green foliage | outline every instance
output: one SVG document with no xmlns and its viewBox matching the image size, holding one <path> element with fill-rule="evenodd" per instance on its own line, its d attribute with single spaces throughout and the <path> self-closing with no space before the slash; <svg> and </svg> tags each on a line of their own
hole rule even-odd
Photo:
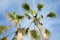
<svg viewBox="0 0 60 40">
<path fill-rule="evenodd" d="M 16 12 L 12 12 L 11 14 L 9 11 L 8 15 L 11 21 L 12 20 L 18 20 L 23 18 L 24 16 L 17 15 Z"/>
<path fill-rule="evenodd" d="M 33 17 L 37 18 L 37 12 L 36 15 Z"/>
<path fill-rule="evenodd" d="M 43 19 L 43 15 L 42 15 L 36 19 L 38 19 L 38 21 L 42 21 L 40 20 Z"/>
<path fill-rule="evenodd" d="M 31 36 L 37 40 L 40 40 L 40 38 L 37 32 L 35 31 L 37 30 L 31 30 L 30 33 L 31 31 Z"/>
<path fill-rule="evenodd" d="M 27 34 L 29 29 L 28 27 L 25 31 L 25 34 Z"/>
<path fill-rule="evenodd" d="M 41 21 L 41 17 L 37 18 L 39 20 L 37 21 Z"/>
<path fill-rule="evenodd" d="M 17 19 L 19 20 L 24 18 L 24 16 L 16 15 Z"/>
<path fill-rule="evenodd" d="M 46 29 L 45 28 L 45 33 L 49 35 L 50 35 L 50 32 Z"/>
<path fill-rule="evenodd" d="M 9 40 L 7 39 L 9 38 L 6 37 L 2 38 L 2 40 Z"/>
<path fill-rule="evenodd" d="M 36 12 L 34 10 L 30 10 L 30 12 L 34 17 L 36 14 Z"/>
<path fill-rule="evenodd" d="M 55 18 L 56 16 L 57 15 L 53 12 L 49 12 L 51 13 L 47 14 L 47 17 Z"/>
<path fill-rule="evenodd" d="M 16 37 L 15 37 L 11 40 L 16 40 Z"/>
<path fill-rule="evenodd" d="M 19 23 L 19 19 L 20 21 L 23 17 L 24 19 L 24 16 L 17 15 L 16 12 L 12 12 L 11 14 L 9 11 L 8 16 L 10 20 L 10 21 L 14 23 L 14 27 L 17 27 L 15 26 Z"/>
<path fill-rule="evenodd" d="M 23 8 L 26 10 L 30 10 L 30 8 L 28 4 L 27 3 L 23 3 L 22 5 L 22 9 Z"/>
<path fill-rule="evenodd" d="M 29 19 L 31 18 L 27 13 L 23 14 Z"/>
<path fill-rule="evenodd" d="M 42 4 L 38 4 L 37 6 L 38 10 L 40 10 L 44 7 L 43 6 Z"/>
<path fill-rule="evenodd" d="M 22 28 L 22 31 L 23 35 L 27 35 L 28 33 L 29 28 Z"/>
<path fill-rule="evenodd" d="M 12 15 L 15 15 L 13 13 L 9 12 L 8 15 L 11 20 L 14 20 L 16 18 Z"/>
<path fill-rule="evenodd" d="M 6 26 L 0 26 L 0 34 L 4 32 L 4 31 L 8 29 L 8 27 Z"/>
</svg>

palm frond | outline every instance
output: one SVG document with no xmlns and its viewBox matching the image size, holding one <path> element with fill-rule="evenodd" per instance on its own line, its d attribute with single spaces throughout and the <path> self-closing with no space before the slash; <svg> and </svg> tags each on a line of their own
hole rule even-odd
<svg viewBox="0 0 60 40">
<path fill-rule="evenodd" d="M 38 10 L 40 10 L 44 7 L 43 6 L 42 4 L 38 4 L 37 6 Z"/>
<path fill-rule="evenodd" d="M 37 40 L 40 40 L 40 37 L 36 31 L 37 30 L 30 30 L 31 34 L 31 36 Z"/>
<path fill-rule="evenodd" d="M 28 27 L 25 31 L 25 34 L 27 34 L 29 29 Z"/>
<path fill-rule="evenodd" d="M 28 11 L 34 16 L 36 15 L 36 12 L 33 10 Z"/>
<path fill-rule="evenodd" d="M 16 16 L 18 20 L 24 18 L 24 16 L 16 15 Z"/>
<path fill-rule="evenodd" d="M 29 19 L 31 18 L 27 13 L 23 14 Z"/>
<path fill-rule="evenodd" d="M 23 35 L 27 35 L 28 33 L 29 28 L 24 28 L 22 29 Z"/>
<path fill-rule="evenodd" d="M 48 35 L 50 35 L 50 32 L 46 29 L 45 28 L 45 33 Z"/>
<path fill-rule="evenodd" d="M 4 31 L 8 29 L 8 27 L 6 26 L 0 26 L 0 34 L 4 32 Z"/>
<path fill-rule="evenodd" d="M 41 21 L 41 17 L 37 18 L 39 20 L 37 21 Z"/>
<path fill-rule="evenodd" d="M 37 18 L 37 12 L 36 15 L 33 17 Z"/>
<path fill-rule="evenodd" d="M 7 39 L 9 38 L 6 37 L 2 38 L 2 40 L 9 40 Z"/>
<path fill-rule="evenodd" d="M 30 10 L 30 8 L 28 4 L 27 3 L 23 3 L 22 6 L 22 8 L 26 10 Z"/>
<path fill-rule="evenodd" d="M 12 40 L 16 40 L 16 39 L 15 35 Z"/>
<path fill-rule="evenodd" d="M 47 17 L 55 18 L 56 16 L 57 15 L 53 12 L 49 12 L 51 13 L 47 14 Z"/>
<path fill-rule="evenodd" d="M 14 20 L 16 18 L 12 15 L 14 14 L 9 12 L 8 14 L 8 18 L 9 16 L 10 20 Z"/>
<path fill-rule="evenodd" d="M 16 12 L 11 12 L 13 13 L 8 13 L 8 15 L 11 21 L 12 20 L 18 20 L 23 18 L 24 16 L 17 15 Z"/>
</svg>

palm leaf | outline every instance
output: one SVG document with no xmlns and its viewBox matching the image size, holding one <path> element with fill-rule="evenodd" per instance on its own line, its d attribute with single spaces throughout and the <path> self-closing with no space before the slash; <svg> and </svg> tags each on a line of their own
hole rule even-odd
<svg viewBox="0 0 60 40">
<path fill-rule="evenodd" d="M 25 17 L 23 16 L 17 15 L 16 12 L 11 12 L 13 13 L 8 13 L 8 15 L 10 19 L 11 23 L 12 21 L 14 25 L 15 28 L 16 26 L 19 22 L 20 19 L 21 21 L 21 19 Z"/>
<path fill-rule="evenodd" d="M 4 32 L 4 31 L 8 29 L 8 27 L 6 26 L 0 26 L 0 34 Z"/>
<path fill-rule="evenodd" d="M 33 17 L 37 18 L 37 12 L 36 15 Z"/>
<path fill-rule="evenodd" d="M 11 21 L 12 20 L 16 20 L 17 19 L 18 20 L 23 18 L 24 16 L 17 15 L 16 12 L 12 12 L 14 13 L 8 13 L 8 15 Z"/>
<path fill-rule="evenodd" d="M 30 8 L 28 4 L 27 3 L 23 3 L 22 6 L 22 8 L 26 10 L 30 10 Z"/>
<path fill-rule="evenodd" d="M 37 30 L 31 30 L 30 33 L 31 31 L 31 36 L 37 40 L 40 40 L 40 38 L 37 32 L 35 31 Z"/>
<path fill-rule="evenodd" d="M 37 18 L 39 20 L 37 21 L 41 21 L 41 17 Z"/>
<path fill-rule="evenodd" d="M 24 28 L 22 29 L 23 35 L 27 35 L 28 33 L 29 28 Z"/>
<path fill-rule="evenodd" d="M 24 16 L 16 15 L 16 16 L 18 20 L 24 18 Z"/>
<path fill-rule="evenodd" d="M 6 37 L 2 38 L 2 40 L 9 40 L 7 39 L 9 38 Z"/>
<path fill-rule="evenodd" d="M 23 14 L 29 19 L 31 18 L 27 13 Z"/>
<path fill-rule="evenodd" d="M 25 33 L 28 33 L 29 28 L 28 27 L 25 31 Z"/>
<path fill-rule="evenodd" d="M 34 16 L 36 15 L 36 12 L 33 10 L 28 11 Z"/>
<path fill-rule="evenodd" d="M 14 20 L 16 18 L 12 15 L 14 14 L 9 12 L 8 15 L 10 19 L 10 20 Z"/>
<path fill-rule="evenodd" d="M 15 35 L 12 40 L 16 40 L 16 39 Z"/>
<path fill-rule="evenodd" d="M 47 14 L 47 17 L 55 18 L 56 16 L 57 15 L 53 12 L 49 12 L 51 13 Z"/>
<path fill-rule="evenodd" d="M 43 6 L 42 4 L 38 4 L 37 6 L 38 10 L 40 10 L 44 7 Z"/>
<path fill-rule="evenodd" d="M 45 33 L 48 35 L 50 35 L 50 32 L 46 29 L 45 28 Z"/>
</svg>

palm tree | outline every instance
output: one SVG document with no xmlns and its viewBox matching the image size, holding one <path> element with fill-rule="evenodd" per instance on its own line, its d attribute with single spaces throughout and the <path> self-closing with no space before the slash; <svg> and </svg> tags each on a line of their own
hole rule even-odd
<svg viewBox="0 0 60 40">
<path fill-rule="evenodd" d="M 8 26 L 6 26 L 0 25 L 0 34 L 4 33 L 8 28 Z M 0 39 L 1 40 L 8 40 L 8 38 L 6 37 L 4 37 Z"/>
<path fill-rule="evenodd" d="M 14 27 L 18 30 L 16 30 L 14 38 L 11 40 L 23 40 L 22 37 L 24 35 L 29 34 L 31 36 L 31 40 L 37 39 L 35 40 L 40 40 L 40 37 L 36 30 L 29 30 L 29 28 L 21 28 L 20 23 L 21 21 L 24 17 L 25 16 L 28 17 L 29 20 L 32 19 L 32 21 L 38 28 L 40 32 L 40 33 L 42 36 L 44 40 L 49 40 L 48 37 L 50 34 L 50 33 L 47 29 L 43 29 L 42 27 L 42 23 L 40 23 L 40 19 L 43 19 L 43 15 L 41 15 L 38 19 L 37 16 L 38 12 L 33 11 L 35 10 L 30 9 L 29 5 L 26 3 L 25 3 L 21 6 L 24 8 L 25 14 L 26 15 L 22 16 L 16 14 L 16 12 L 9 12 L 7 15 L 11 23 L 12 21 L 14 23 Z M 6 30 L 8 29 L 7 26 L 0 26 L 0 34 L 1 34 Z M 51 12 L 45 16 L 48 17 L 55 18 L 56 16 L 57 15 L 53 12 Z M 42 11 L 41 10 L 43 7 L 43 5 L 41 4 L 39 4 L 37 5 L 38 11 Z M 2 39 L 7 40 L 7 37 L 5 37 L 0 40 L 4 40 Z M 31 15 L 33 16 L 30 16 Z M 18 26 L 18 27 L 17 28 L 17 26 Z"/>
<path fill-rule="evenodd" d="M 29 4 L 25 3 L 22 4 L 22 8 L 23 8 L 25 12 L 25 16 L 28 17 L 29 21 L 31 19 L 33 19 L 33 22 L 39 30 L 44 40 L 49 40 L 48 36 L 46 35 L 51 33 L 46 29 L 43 29 L 42 27 L 42 23 L 40 23 L 41 20 L 39 19 L 43 19 L 43 15 L 41 15 L 38 19 L 37 16 L 39 11 L 41 11 L 43 7 L 43 5 L 39 3 L 38 5 L 37 3 L 37 6 L 38 12 L 35 12 L 34 10 L 30 9 L 30 8 Z M 57 15 L 53 12 L 50 12 L 50 13 L 46 15 L 46 17 L 53 18 L 57 17 L 55 16 Z M 31 17 L 31 15 L 32 15 L 32 16 Z"/>
<path fill-rule="evenodd" d="M 16 30 L 14 38 L 11 40 L 23 40 L 22 37 L 23 35 L 27 35 L 28 33 L 28 31 L 32 36 L 31 39 L 32 37 L 38 40 L 39 37 L 35 30 L 32 31 L 31 29 L 30 32 L 29 31 L 29 28 L 20 28 L 19 20 L 19 18 L 21 22 L 21 20 L 24 16 L 17 15 L 14 11 L 13 13 L 8 13 L 8 16 L 11 21 L 14 21 L 15 24 L 16 22 L 15 27 L 17 30 Z M 16 27 L 18 24 L 18 28 Z M 33 35 L 34 34 L 36 35 Z"/>
<path fill-rule="evenodd" d="M 21 22 L 21 20 L 24 16 L 17 15 L 16 12 L 10 13 L 9 11 L 8 16 L 10 20 L 11 21 L 15 23 L 14 26 L 15 24 L 16 29 L 17 29 L 16 33 L 15 37 L 16 35 L 16 40 L 22 40 L 22 29 L 19 27 L 21 27 L 19 23 L 20 20 Z M 18 28 L 16 27 L 18 24 Z"/>
<path fill-rule="evenodd" d="M 8 29 L 8 26 L 6 26 L 0 25 L 0 34 L 1 34 Z"/>
</svg>

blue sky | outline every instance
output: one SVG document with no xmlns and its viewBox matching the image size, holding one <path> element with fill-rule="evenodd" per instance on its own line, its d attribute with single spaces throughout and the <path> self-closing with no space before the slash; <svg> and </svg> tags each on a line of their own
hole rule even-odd
<svg viewBox="0 0 60 40">
<path fill-rule="evenodd" d="M 44 6 L 43 9 L 39 13 L 38 16 L 40 16 L 42 13 L 44 17 L 44 19 L 41 21 L 43 23 L 43 27 L 46 28 L 51 32 L 50 40 L 60 40 L 60 0 L 0 0 L 0 23 L 1 25 L 8 25 L 11 26 L 10 24 L 12 24 L 8 22 L 7 18 L 5 16 L 4 14 L 6 14 L 6 12 L 16 12 L 17 14 L 19 14 L 19 15 L 23 15 L 24 13 L 23 13 L 23 10 L 21 6 L 23 2 L 24 3 L 24 2 L 27 2 L 30 5 L 31 9 L 34 9 L 37 12 L 37 8 L 36 8 L 37 3 L 42 3 Z M 50 18 L 46 18 L 45 16 L 46 16 L 46 14 L 48 14 L 49 12 L 54 11 L 57 14 L 57 17 L 53 19 Z M 24 19 L 21 25 L 23 28 L 25 26 L 28 24 L 28 22 L 31 22 L 26 19 Z M 7 35 L 8 34 L 14 31 L 14 28 L 12 27 L 12 28 L 8 29 Z M 13 37 L 14 33 L 13 34 L 10 34 L 10 36 L 8 36 L 9 40 L 11 40 L 11 38 Z M 1 35 L 0 37 L 3 37 L 6 33 Z M 30 39 L 24 38 L 25 40 L 29 40 Z M 30 28 L 34 28 L 32 27 L 33 26 L 33 23 Z M 23 23 L 25 23 L 23 24 Z M 8 32 L 10 32 L 8 33 Z M 27 21 L 28 21 L 28 22 Z M 12 31 L 13 30 L 13 31 Z"/>
</svg>

